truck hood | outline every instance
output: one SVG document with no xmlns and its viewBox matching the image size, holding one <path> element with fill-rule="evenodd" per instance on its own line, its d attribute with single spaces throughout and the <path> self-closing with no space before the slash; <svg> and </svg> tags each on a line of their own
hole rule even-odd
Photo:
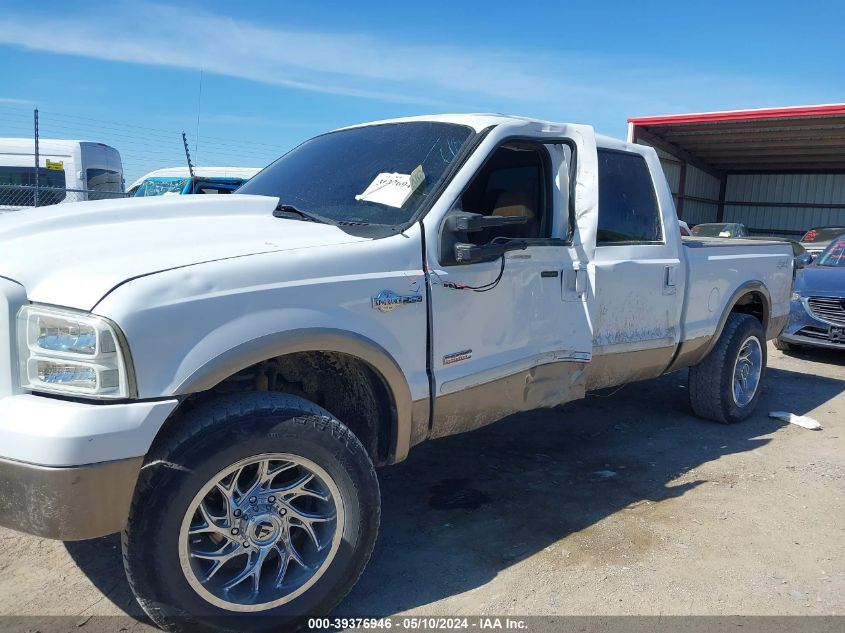
<svg viewBox="0 0 845 633">
<path fill-rule="evenodd" d="M 336 226 L 274 217 L 272 213 L 278 203 L 278 198 L 252 195 L 192 195 L 91 201 L 24 210 L 0 215 L 0 275 L 24 285 L 31 301 L 90 310 L 109 291 L 124 281 L 162 271 L 211 261 L 277 251 L 343 244 L 367 239 L 349 235 Z"/>
</svg>

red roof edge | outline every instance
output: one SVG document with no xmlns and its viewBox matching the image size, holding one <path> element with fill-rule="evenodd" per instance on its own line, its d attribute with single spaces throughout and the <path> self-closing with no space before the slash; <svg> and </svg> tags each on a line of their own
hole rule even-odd
<svg viewBox="0 0 845 633">
<path fill-rule="evenodd" d="M 827 104 L 823 105 L 783 107 L 700 113 L 638 117 L 629 117 L 627 122 L 637 125 L 657 125 L 736 121 L 782 118 L 845 115 L 845 104 Z"/>
</svg>

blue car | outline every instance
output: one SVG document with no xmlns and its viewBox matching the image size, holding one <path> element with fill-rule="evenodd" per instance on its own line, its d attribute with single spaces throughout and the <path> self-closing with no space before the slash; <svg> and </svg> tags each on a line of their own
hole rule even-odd
<svg viewBox="0 0 845 633">
<path fill-rule="evenodd" d="M 192 178 L 187 167 L 178 167 L 161 169 L 148 173 L 131 184 L 126 190 L 129 197 L 143 197 L 165 195 L 211 194 L 227 194 L 231 193 L 261 170 L 258 168 L 220 167 L 195 167 Z"/>
<path fill-rule="evenodd" d="M 796 346 L 809 346 L 836 349 L 845 349 L 845 236 L 833 240 L 811 265 L 798 272 L 795 282 L 788 325 L 775 342 L 777 349 L 788 350 Z"/>
</svg>

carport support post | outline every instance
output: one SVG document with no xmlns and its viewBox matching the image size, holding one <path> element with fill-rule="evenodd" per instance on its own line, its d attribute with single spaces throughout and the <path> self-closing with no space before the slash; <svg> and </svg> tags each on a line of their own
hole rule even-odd
<svg viewBox="0 0 845 633">
<path fill-rule="evenodd" d="M 35 171 L 34 207 L 39 207 L 39 196 L 40 174 L 39 164 L 40 160 L 39 155 L 39 115 L 37 107 L 34 111 L 34 149 Z"/>
<path fill-rule="evenodd" d="M 727 173 L 722 173 L 720 180 L 720 185 L 719 198 L 717 210 L 717 215 L 716 222 L 720 223 L 724 221 L 724 212 L 726 193 Z"/>
<path fill-rule="evenodd" d="M 687 162 L 682 160 L 680 167 L 680 172 L 678 190 L 677 215 L 679 219 L 683 218 L 684 205 L 685 201 L 686 176 L 687 172 Z"/>
</svg>

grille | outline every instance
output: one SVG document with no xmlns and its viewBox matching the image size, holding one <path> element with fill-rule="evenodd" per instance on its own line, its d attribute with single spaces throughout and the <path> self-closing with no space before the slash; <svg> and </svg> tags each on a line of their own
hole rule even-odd
<svg viewBox="0 0 845 633">
<path fill-rule="evenodd" d="M 829 343 L 839 344 L 845 346 L 845 343 L 841 343 L 840 341 L 833 341 L 830 336 L 828 330 L 823 330 L 819 328 L 811 327 L 806 327 L 797 332 L 797 335 Z"/>
<path fill-rule="evenodd" d="M 820 319 L 845 327 L 845 299 L 834 297 L 808 297 L 807 303 L 813 315 Z"/>
</svg>

